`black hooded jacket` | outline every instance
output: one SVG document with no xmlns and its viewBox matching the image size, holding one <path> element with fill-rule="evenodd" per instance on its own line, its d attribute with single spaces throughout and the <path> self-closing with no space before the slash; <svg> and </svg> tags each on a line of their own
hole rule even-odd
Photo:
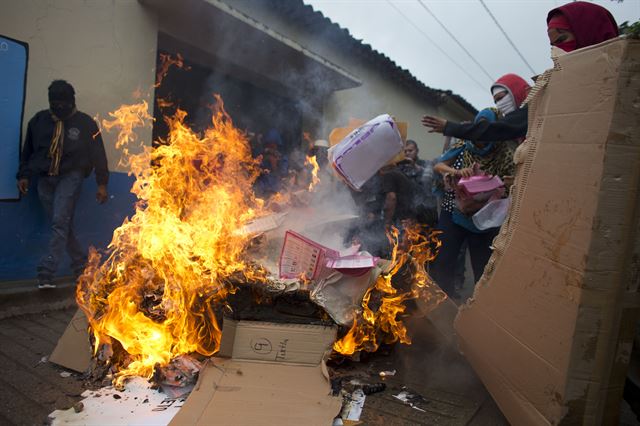
<svg viewBox="0 0 640 426">
<path fill-rule="evenodd" d="M 513 140 L 526 137 L 528 126 L 528 105 L 524 106 L 508 114 L 501 119 L 494 122 L 489 122 L 486 120 L 481 120 L 476 123 L 457 123 L 447 121 L 443 133 L 446 136 L 450 136 L 465 140 L 485 142 L 496 142 Z"/>
<path fill-rule="evenodd" d="M 87 176 L 95 169 L 97 185 L 106 185 L 108 181 L 109 171 L 104 147 L 100 132 L 96 123 L 89 115 L 78 111 L 68 119 L 64 120 L 64 138 L 62 156 L 59 169 L 60 175 L 73 171 L 80 170 Z M 18 180 L 24 178 L 28 179 L 36 176 L 47 175 L 51 164 L 49 149 L 55 125 L 49 110 L 44 110 L 37 113 L 29 122 L 25 141 L 23 146 L 19 170 L 17 176 Z"/>
</svg>

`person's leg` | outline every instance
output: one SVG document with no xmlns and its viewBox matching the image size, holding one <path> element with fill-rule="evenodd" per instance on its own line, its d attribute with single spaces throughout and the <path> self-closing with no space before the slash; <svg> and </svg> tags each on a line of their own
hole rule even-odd
<svg viewBox="0 0 640 426">
<path fill-rule="evenodd" d="M 492 253 L 491 246 L 493 240 L 499 232 L 499 228 L 496 228 L 484 233 L 470 233 L 468 240 L 469 249 L 472 267 L 474 275 L 474 281 L 477 283 L 484 271 L 484 269 Z"/>
<path fill-rule="evenodd" d="M 442 211 L 440 216 L 437 228 L 443 232 L 437 237 L 441 240 L 442 245 L 438 254 L 430 269 L 431 276 L 441 288 L 444 291 L 452 297 L 456 296 L 454 282 L 456 263 L 462 244 L 466 240 L 467 231 L 453 222 L 450 213 Z"/>
<path fill-rule="evenodd" d="M 84 178 L 80 172 L 72 172 L 61 176 L 43 178 L 42 193 L 41 198 L 44 206 L 47 202 L 50 206 L 51 218 L 51 235 L 47 252 L 41 261 L 38 267 L 38 275 L 43 279 L 52 279 L 57 269 L 62 256 L 63 252 L 67 246 L 70 229 L 77 199 L 79 195 L 81 185 Z"/>
<path fill-rule="evenodd" d="M 71 220 L 67 242 L 67 247 L 66 245 L 67 252 L 71 258 L 71 267 L 73 274 L 76 278 L 81 275 L 83 271 L 86 264 L 87 258 L 87 253 L 77 239 L 74 231 L 73 216 Z"/>
<path fill-rule="evenodd" d="M 58 177 L 41 176 L 38 181 L 37 188 L 39 199 L 44 210 L 48 221 L 51 222 L 53 214 L 53 203 L 55 190 L 57 183 Z M 45 287 L 49 285 L 56 270 L 51 268 L 51 260 L 48 249 L 45 254 L 41 259 L 37 267 L 37 274 L 39 286 Z"/>
</svg>

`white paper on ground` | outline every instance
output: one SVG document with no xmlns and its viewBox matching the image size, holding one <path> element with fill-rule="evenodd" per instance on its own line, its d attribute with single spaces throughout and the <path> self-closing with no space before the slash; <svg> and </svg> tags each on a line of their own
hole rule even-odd
<svg viewBox="0 0 640 426">
<path fill-rule="evenodd" d="M 362 389 L 358 388 L 351 393 L 344 396 L 343 399 L 343 407 L 341 411 L 340 416 L 343 420 L 349 420 L 356 421 L 360 420 L 360 418 L 365 401 L 366 397 Z"/>
<path fill-rule="evenodd" d="M 60 425 L 85 425 L 89 426 L 120 425 L 139 425 L 146 426 L 167 425 L 183 405 L 188 395 L 177 398 L 171 398 L 156 390 L 151 389 L 151 384 L 144 378 L 134 378 L 127 383 L 124 391 L 120 392 L 111 387 L 107 387 L 94 391 L 87 390 L 81 395 L 85 398 L 81 401 L 84 406 L 83 411 L 76 413 L 73 408 L 66 410 L 56 410 L 49 415 L 53 426 Z M 114 398 L 114 394 L 119 396 L 119 399 Z"/>
</svg>

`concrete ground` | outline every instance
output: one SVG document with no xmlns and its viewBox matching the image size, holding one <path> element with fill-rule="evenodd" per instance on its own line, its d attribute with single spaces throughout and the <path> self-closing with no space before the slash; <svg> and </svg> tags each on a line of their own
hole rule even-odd
<svg viewBox="0 0 640 426">
<path fill-rule="evenodd" d="M 396 374 L 383 380 L 387 387 L 384 391 L 367 396 L 361 419 L 367 425 L 459 425 L 496 426 L 509 424 L 470 366 L 426 319 L 413 317 L 407 320 L 413 343 L 409 345 L 398 345 L 363 358 L 360 363 L 344 362 L 335 369 L 339 375 L 364 379 L 370 382 L 381 382 L 379 371 L 395 370 Z M 46 425 L 48 414 L 57 409 L 68 409 L 81 399 L 80 395 L 86 388 L 80 376 L 48 362 L 47 358 L 76 310 L 73 295 L 74 285 L 63 280 L 61 288 L 51 291 L 37 291 L 30 283 L 14 284 L 13 293 L 5 289 L 0 298 L 0 372 L 0 425 Z M 413 408 L 393 397 L 403 390 L 408 390 L 420 396 L 419 409 Z M 636 424 L 635 417 L 624 407 L 622 425 Z"/>
<path fill-rule="evenodd" d="M 387 390 L 368 397 L 363 414 L 367 424 L 379 424 L 398 425 L 403 424 L 504 425 L 508 424 L 467 363 L 451 348 L 443 344 L 437 331 L 425 319 L 413 319 L 411 325 L 413 344 L 409 346 L 397 345 L 390 350 L 369 357 L 358 363 L 345 363 L 337 368 L 340 374 L 349 375 L 370 376 L 379 381 L 379 371 L 396 369 L 396 376 L 385 379 Z M 63 279 L 56 290 L 37 291 L 33 282 L 17 282 L 3 287 L 0 300 L 0 372 L 0 425 L 36 425 L 47 424 L 47 415 L 57 409 L 68 409 L 80 400 L 85 387 L 79 374 L 71 372 L 46 361 L 76 310 L 73 298 L 74 284 Z M 400 402 L 392 396 L 402 390 L 404 386 L 423 396 L 430 408 L 424 413 Z"/>
</svg>

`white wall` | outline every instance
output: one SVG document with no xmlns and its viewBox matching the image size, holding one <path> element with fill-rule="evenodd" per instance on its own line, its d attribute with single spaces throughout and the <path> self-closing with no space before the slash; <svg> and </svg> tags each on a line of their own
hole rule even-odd
<svg viewBox="0 0 640 426">
<path fill-rule="evenodd" d="M 65 79 L 75 87 L 77 108 L 92 116 L 106 117 L 108 113 L 124 103 L 132 103 L 134 91 L 139 90 L 152 108 L 153 90 L 155 75 L 157 28 L 155 16 L 134 0 L 16 0 L 4 1 L 0 13 L 0 34 L 29 43 L 29 56 L 24 125 L 37 111 L 48 108 L 47 87 L 53 79 Z M 114 148 L 114 135 L 103 134 L 111 170 L 116 170 L 119 155 Z M 151 128 L 140 131 L 140 137 L 147 143 L 151 143 Z"/>
</svg>

